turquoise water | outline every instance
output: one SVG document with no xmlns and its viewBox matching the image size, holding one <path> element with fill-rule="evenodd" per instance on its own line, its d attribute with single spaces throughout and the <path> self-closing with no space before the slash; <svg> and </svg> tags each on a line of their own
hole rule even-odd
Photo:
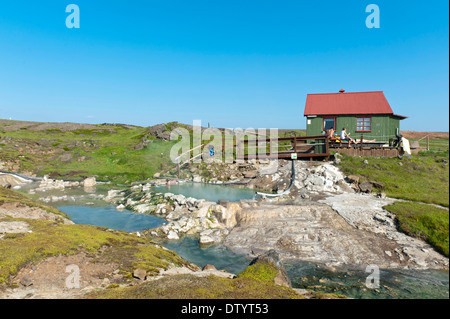
<svg viewBox="0 0 450 319">
<path fill-rule="evenodd" d="M 187 236 L 177 241 L 169 241 L 165 243 L 160 243 L 165 247 L 174 251 L 183 258 L 201 267 L 205 266 L 207 264 L 213 264 L 217 269 L 222 270 L 222 269 L 234 274 L 238 274 L 244 270 L 249 264 L 251 260 L 248 257 L 234 253 L 223 245 L 212 245 L 205 248 L 199 247 L 198 240 L 197 238 Z"/>
<path fill-rule="evenodd" d="M 128 210 L 117 211 L 113 205 L 99 207 L 95 206 L 59 206 L 57 208 L 68 215 L 74 223 L 93 225 L 130 232 L 142 231 L 143 230 L 158 227 L 165 223 L 165 220 L 152 215 L 137 214 Z"/>
<path fill-rule="evenodd" d="M 406 299 L 449 298 L 449 272 L 436 270 L 413 271 L 409 270 L 380 270 L 380 286 L 377 290 L 367 288 L 365 282 L 369 273 L 359 270 L 331 271 L 311 263 L 292 260 L 284 262 L 285 267 L 294 287 L 311 289 L 342 294 L 350 298 L 373 299 Z M 113 205 L 106 206 L 59 206 L 58 208 L 69 216 L 76 223 L 94 225 L 132 232 L 161 226 L 165 221 L 158 217 L 134 213 L 130 211 L 117 211 Z M 214 245 L 203 248 L 199 246 L 197 238 L 187 236 L 177 241 L 160 242 L 163 246 L 174 251 L 185 259 L 202 267 L 206 264 L 212 264 L 218 269 L 223 269 L 231 273 L 238 274 L 248 266 L 250 259 L 246 256 L 237 254 L 222 245 Z"/>
<path fill-rule="evenodd" d="M 131 232 L 141 231 L 161 226 L 166 220 L 150 215 L 138 214 L 128 210 L 118 211 L 111 204 L 105 207 L 87 206 L 59 206 L 58 209 L 67 214 L 75 223 L 93 225 Z M 213 264 L 218 270 L 222 269 L 235 274 L 239 273 L 245 269 L 251 260 L 246 257 L 235 253 L 221 245 L 212 245 L 205 248 L 199 247 L 197 238 L 185 236 L 182 240 L 162 242 L 160 244 L 171 250 L 173 250 L 183 258 L 201 267 L 207 264 Z"/>
<path fill-rule="evenodd" d="M 380 285 L 377 290 L 366 288 L 365 281 L 369 273 L 359 270 L 331 271 L 314 264 L 298 261 L 285 261 L 285 267 L 294 287 L 311 289 L 342 294 L 350 298 L 365 299 L 423 299 L 430 298 L 449 299 L 449 272 L 436 270 L 415 271 L 407 270 L 380 270 Z M 94 200 L 87 198 L 71 204 L 67 203 L 57 207 L 69 216 L 75 223 L 95 225 L 130 232 L 140 231 L 161 226 L 166 221 L 155 216 L 139 214 L 127 210 L 119 211 L 112 205 L 108 204 L 101 200 Z M 221 245 L 214 245 L 203 248 L 198 245 L 198 239 L 193 237 L 185 237 L 177 241 L 169 241 L 160 243 L 165 247 L 174 251 L 185 259 L 202 267 L 206 264 L 212 264 L 218 269 L 223 269 L 234 274 L 238 274 L 248 266 L 250 259 L 246 256 L 237 254 Z M 234 201 L 254 198 L 254 190 L 235 188 L 219 185 L 188 183 L 176 185 L 159 187 L 153 189 L 158 192 L 169 192 L 195 198 L 213 201 L 223 200 Z M 90 201 L 94 205 L 87 205 Z"/>
<path fill-rule="evenodd" d="M 380 269 L 379 278 L 379 287 L 375 289 L 371 289 L 366 286 L 366 278 L 372 273 L 361 270 L 332 271 L 311 263 L 291 260 L 284 263 L 286 270 L 294 288 L 302 288 L 341 294 L 354 299 L 449 299 L 449 272 L 441 270 L 412 270 Z"/>
<path fill-rule="evenodd" d="M 238 201 L 242 199 L 254 199 L 256 191 L 242 188 L 237 188 L 223 185 L 219 185 L 203 183 L 182 183 L 169 186 L 157 186 L 152 188 L 153 191 L 164 193 L 182 194 L 186 197 L 192 197 L 198 199 L 204 199 L 216 202 L 220 200 L 226 200 L 231 202 Z"/>
</svg>

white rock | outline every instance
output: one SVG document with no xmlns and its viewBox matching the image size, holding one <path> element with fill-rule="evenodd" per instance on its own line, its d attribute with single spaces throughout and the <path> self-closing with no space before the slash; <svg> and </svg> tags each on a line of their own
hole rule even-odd
<svg viewBox="0 0 450 319">
<path fill-rule="evenodd" d="M 91 187 L 96 185 L 96 181 L 95 177 L 90 177 L 86 178 L 83 182 L 83 186 L 86 187 Z"/>
<path fill-rule="evenodd" d="M 169 231 L 169 232 L 167 236 L 168 239 L 174 240 L 178 240 L 179 238 L 178 234 L 174 231 Z"/>
</svg>

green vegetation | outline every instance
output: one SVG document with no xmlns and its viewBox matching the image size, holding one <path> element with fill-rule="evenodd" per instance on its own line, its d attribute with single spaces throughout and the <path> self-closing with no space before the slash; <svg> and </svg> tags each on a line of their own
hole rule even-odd
<svg viewBox="0 0 450 319">
<path fill-rule="evenodd" d="M 55 177 L 64 176 L 70 176 L 70 178 L 82 178 L 93 174 L 99 179 L 121 182 L 147 179 L 157 172 L 169 169 L 175 165 L 169 160 L 170 149 L 175 142 L 170 142 L 159 140 L 152 136 L 147 136 L 148 144 L 140 150 L 135 147 L 142 141 L 139 140 L 147 134 L 147 128 L 138 127 L 128 128 L 117 126 L 98 125 L 98 129 L 80 129 L 64 132 L 59 129 L 48 129 L 40 131 L 23 130 L 9 131 L 0 131 L 2 138 L 8 142 L 3 144 L 0 156 L 0 161 L 15 163 L 15 172 L 32 173 L 42 176 L 48 173 Z"/>
<path fill-rule="evenodd" d="M 428 146 L 430 149 L 430 151 L 448 151 L 449 149 L 449 140 L 448 138 L 440 137 L 434 137 L 429 139 L 429 142 Z M 409 141 L 419 141 L 419 146 L 423 148 L 427 148 L 427 143 L 426 139 L 419 139 L 421 140 L 416 139 L 412 139 Z"/>
<path fill-rule="evenodd" d="M 238 277 L 241 278 L 247 278 L 268 282 L 273 282 L 277 274 L 277 270 L 276 267 L 269 263 L 260 261 L 256 263 L 247 267 L 244 271 L 240 273 Z"/>
<path fill-rule="evenodd" d="M 399 230 L 402 231 L 411 236 L 423 239 L 432 245 L 443 254 L 448 257 L 449 255 L 449 214 L 448 210 L 428 205 L 409 202 L 396 202 L 395 204 L 386 206 L 385 208 L 395 214 L 397 217 L 399 225 Z"/>
<path fill-rule="evenodd" d="M 394 213 L 397 217 L 400 230 L 412 236 L 424 239 L 447 257 L 449 253 L 449 209 L 435 207 L 429 204 L 449 207 L 449 154 L 448 149 L 444 151 L 434 151 L 422 152 L 409 158 L 360 158 L 344 156 L 339 166 L 347 175 L 358 175 L 364 181 L 375 181 L 385 186 L 375 191 L 384 191 L 389 197 L 407 200 L 408 202 L 397 202 L 384 208 Z"/>
<path fill-rule="evenodd" d="M 30 262 L 37 262 L 47 257 L 63 254 L 76 254 L 82 250 L 95 254 L 102 246 L 111 247 L 98 256 L 99 260 L 106 260 L 121 264 L 121 271 L 132 273 L 133 269 L 141 267 L 157 274 L 159 268 L 165 269 L 171 263 L 182 266 L 185 262 L 173 252 L 161 249 L 143 239 L 125 232 L 113 231 L 108 231 L 104 228 L 87 225 L 66 225 L 49 221 L 41 220 L 5 218 L 1 221 L 23 221 L 30 225 L 32 232 L 15 236 L 6 236 L 0 242 L 0 284 L 4 284 L 10 276 L 16 274 L 19 269 Z"/>
<path fill-rule="evenodd" d="M 93 125 L 87 129 L 69 123 L 63 129 L 59 126 L 54 128 L 52 123 L 47 123 L 46 129 L 38 130 L 34 129 L 35 125 L 21 127 L 15 130 L 7 130 L 12 125 L 18 125 L 16 121 L 8 121 L 8 123 L 0 123 L 1 146 L 0 161 L 11 163 L 8 170 L 28 174 L 35 174 L 40 177 L 47 174 L 52 177 L 81 178 L 94 175 L 100 180 L 108 180 L 119 183 L 130 181 L 144 180 L 152 177 L 155 172 L 170 171 L 172 175 L 176 173 L 175 165 L 170 159 L 170 150 L 177 141 L 166 141 L 158 138 L 150 127 L 133 127 L 121 125 L 111 125 L 105 124 Z M 193 147 L 194 135 L 191 127 L 175 122 L 163 124 L 166 130 L 170 131 L 178 127 L 185 127 L 191 135 L 191 146 Z M 279 130 L 278 137 L 306 135 L 304 130 Z M 226 135 L 226 145 L 229 147 L 235 144 L 235 138 Z M 278 150 L 284 150 L 291 147 L 290 142 L 281 142 Z M 236 150 L 233 146 L 232 154 L 236 157 Z M 269 153 L 269 142 L 264 150 Z M 248 152 L 248 145 L 243 150 L 244 154 Z M 221 148 L 217 146 L 216 151 L 221 153 Z M 250 134 L 247 138 L 256 137 Z"/>
<path fill-rule="evenodd" d="M 339 167 L 346 175 L 359 175 L 363 180 L 380 182 L 384 184 L 382 191 L 390 197 L 420 202 L 431 203 L 449 207 L 449 169 L 448 165 L 449 157 L 449 152 L 438 153 L 428 152 L 422 152 L 417 155 L 414 155 L 410 158 L 376 158 L 372 157 L 366 158 L 358 157 L 344 156 Z M 365 160 L 369 164 L 364 164 Z"/>
<path fill-rule="evenodd" d="M 75 254 L 81 251 L 95 255 L 98 261 L 119 263 L 121 272 L 130 276 L 134 269 L 139 268 L 145 269 L 151 274 L 157 274 L 160 269 L 166 269 L 170 265 L 182 266 L 187 263 L 175 253 L 169 250 L 162 249 L 156 244 L 146 239 L 121 231 L 114 231 L 101 227 L 77 224 L 68 225 L 63 223 L 62 218 L 55 221 L 36 219 L 14 218 L 7 216 L 0 216 L 0 222 L 23 222 L 27 224 L 31 231 L 26 233 L 9 233 L 3 236 L 0 242 L 0 285 L 6 284 L 11 275 L 15 275 L 21 268 L 31 262 L 35 263 L 48 257 L 63 254 Z M 55 208 L 28 198 L 17 192 L 0 187 L 0 205 L 7 203 L 16 203 L 20 206 L 36 207 L 68 219 L 66 215 Z"/>
<path fill-rule="evenodd" d="M 114 299 L 161 299 L 165 298 L 170 299 L 300 299 L 302 298 L 291 289 L 260 281 L 247 278 L 241 278 L 231 279 L 214 276 L 202 277 L 197 277 L 193 275 L 176 275 L 163 278 L 156 281 L 143 283 L 143 284 L 130 287 L 123 287 L 113 288 L 91 294 L 89 298 Z"/>
</svg>

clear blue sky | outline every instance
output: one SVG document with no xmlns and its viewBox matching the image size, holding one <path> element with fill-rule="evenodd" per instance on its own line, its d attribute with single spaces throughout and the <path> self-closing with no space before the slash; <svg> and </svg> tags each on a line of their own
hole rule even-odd
<svg viewBox="0 0 450 319">
<path fill-rule="evenodd" d="M 449 131 L 449 9 L 447 1 L 386 1 L 372 0 L 336 1 L 194 0 L 102 1 L 84 0 L 0 1 L 0 117 L 20 120 L 93 123 L 114 122 L 146 126 L 172 121 L 189 123 L 198 118 L 205 125 L 234 128 L 305 128 L 304 107 L 307 93 L 337 92 L 342 87 L 346 92 L 383 90 L 395 113 L 408 116 L 401 124 L 401 130 Z M 66 29 L 66 6 L 73 3 L 80 7 L 80 29 Z M 380 29 L 366 28 L 366 5 L 376 3 L 380 9 Z"/>
</svg>

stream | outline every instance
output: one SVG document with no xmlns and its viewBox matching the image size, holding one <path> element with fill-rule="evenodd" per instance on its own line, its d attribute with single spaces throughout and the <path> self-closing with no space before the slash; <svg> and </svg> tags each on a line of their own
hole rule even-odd
<svg viewBox="0 0 450 319">
<path fill-rule="evenodd" d="M 380 269 L 380 286 L 376 289 L 370 289 L 365 286 L 366 278 L 371 274 L 360 270 L 342 269 L 332 271 L 323 266 L 296 260 L 288 260 L 283 263 L 294 288 L 302 288 L 341 294 L 351 298 L 362 299 L 449 299 L 449 272 L 438 270 L 414 270 Z M 64 201 L 51 203 L 68 215 L 75 223 L 95 225 L 130 232 L 134 232 L 162 226 L 166 221 L 156 216 L 137 214 L 126 209 L 119 211 L 112 205 L 101 200 L 92 199 L 88 197 L 72 202 Z M 221 244 L 204 247 L 198 246 L 198 238 L 186 236 L 178 240 L 171 240 L 160 243 L 164 246 L 174 251 L 183 258 L 202 267 L 207 264 L 212 264 L 218 269 L 223 269 L 234 274 L 238 274 L 246 268 L 250 261 L 249 257 L 237 254 Z M 222 185 L 198 184 L 189 183 L 176 185 L 154 187 L 157 192 L 169 192 L 195 198 L 216 201 L 220 200 L 235 201 L 254 198 L 254 190 L 230 187 Z M 64 192 L 58 191 L 46 192 L 46 196 L 53 193 L 59 196 L 72 192 L 77 195 L 83 194 L 83 189 L 75 189 L 70 192 L 67 188 Z M 97 194 L 107 192 L 107 187 L 98 187 Z"/>
</svg>

